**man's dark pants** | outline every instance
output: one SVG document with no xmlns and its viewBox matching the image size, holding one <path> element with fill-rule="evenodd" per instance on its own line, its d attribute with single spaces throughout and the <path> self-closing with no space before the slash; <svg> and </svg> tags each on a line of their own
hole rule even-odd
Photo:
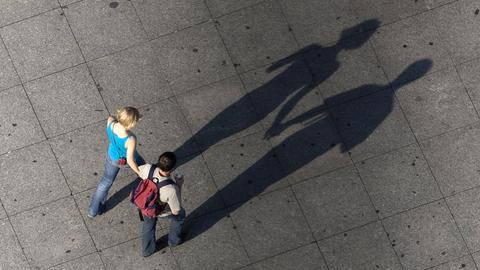
<svg viewBox="0 0 480 270">
<path fill-rule="evenodd" d="M 157 218 L 151 218 L 143 216 L 142 239 L 143 252 L 143 256 L 149 256 L 156 251 L 156 238 L 155 234 L 156 230 Z M 161 217 L 166 219 L 170 219 L 170 228 L 168 238 L 168 245 L 172 247 L 180 244 L 182 240 L 181 241 L 181 236 L 182 228 L 185 218 L 186 214 L 184 209 L 182 208 L 178 215 L 172 215 L 165 217 Z"/>
</svg>

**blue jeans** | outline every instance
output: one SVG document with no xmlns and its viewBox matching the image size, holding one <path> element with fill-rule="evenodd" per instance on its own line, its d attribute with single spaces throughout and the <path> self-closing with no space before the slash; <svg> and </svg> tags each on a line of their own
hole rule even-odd
<svg viewBox="0 0 480 270">
<path fill-rule="evenodd" d="M 105 161 L 104 174 L 97 186 L 96 191 L 93 193 L 88 211 L 88 214 L 93 217 L 94 217 L 98 214 L 100 205 L 105 203 L 107 198 L 108 192 L 112 185 L 120 169 L 120 165 L 118 165 L 118 161 L 112 160 L 107 152 Z M 145 164 L 145 161 L 140 157 L 137 161 L 138 166 Z"/>
<path fill-rule="evenodd" d="M 156 238 L 155 234 L 156 230 L 157 218 L 149 218 L 144 216 L 143 218 L 144 220 L 142 226 L 142 236 L 143 256 L 149 256 L 155 252 L 156 248 Z M 174 246 L 178 245 L 182 242 L 181 235 L 182 229 L 186 214 L 184 209 L 182 208 L 178 215 L 172 215 L 162 218 L 166 219 L 170 219 L 170 228 L 168 236 L 168 246 Z"/>
</svg>

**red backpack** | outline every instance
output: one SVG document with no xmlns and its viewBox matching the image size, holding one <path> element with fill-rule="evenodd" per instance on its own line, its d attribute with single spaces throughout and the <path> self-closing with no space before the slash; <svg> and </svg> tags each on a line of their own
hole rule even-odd
<svg viewBox="0 0 480 270">
<path fill-rule="evenodd" d="M 158 179 L 153 177 L 154 172 L 157 167 L 155 165 L 151 165 L 147 179 L 141 180 L 136 188 L 130 192 L 130 198 L 131 202 L 137 206 L 142 215 L 150 218 L 154 218 L 158 216 L 164 209 L 164 205 L 160 204 L 159 195 L 160 197 L 159 191 L 161 187 L 172 184 L 175 184 L 174 180 L 168 179 L 155 183 L 153 179 Z"/>
</svg>

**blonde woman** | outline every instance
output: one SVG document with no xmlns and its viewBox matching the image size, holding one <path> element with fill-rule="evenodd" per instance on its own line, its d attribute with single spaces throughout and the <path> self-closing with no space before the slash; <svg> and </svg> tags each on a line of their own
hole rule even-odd
<svg viewBox="0 0 480 270">
<path fill-rule="evenodd" d="M 142 157 L 136 152 L 136 137 L 131 131 L 136 125 L 140 117 L 139 111 L 135 108 L 131 107 L 125 107 L 117 110 L 116 117 L 109 117 L 107 123 L 107 134 L 110 142 L 106 156 L 104 174 L 97 186 L 96 190 L 92 196 L 87 216 L 92 219 L 98 214 L 105 210 L 105 203 L 108 192 L 114 181 L 121 167 L 127 164 L 138 176 L 140 173 L 138 166 L 145 163 Z"/>
</svg>

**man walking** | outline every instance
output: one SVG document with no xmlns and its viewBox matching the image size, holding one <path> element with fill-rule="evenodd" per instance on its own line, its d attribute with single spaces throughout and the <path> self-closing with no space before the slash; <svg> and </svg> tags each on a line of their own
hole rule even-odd
<svg viewBox="0 0 480 270">
<path fill-rule="evenodd" d="M 185 218 L 185 211 L 181 205 L 181 187 L 183 184 L 183 175 L 173 171 L 176 164 L 176 155 L 172 152 L 166 152 L 161 154 L 156 165 L 145 164 L 139 167 L 141 179 L 147 179 L 151 166 L 156 166 L 153 175 L 153 179 L 159 189 L 159 196 L 160 204 L 165 205 L 166 210 L 161 213 L 158 217 L 170 219 L 170 228 L 168 236 L 168 246 L 173 247 L 179 245 L 182 241 L 181 236 L 182 228 Z M 156 238 L 155 234 L 157 221 L 157 217 L 151 218 L 143 215 L 142 238 L 142 251 L 144 258 L 152 255 L 156 250 Z"/>
</svg>

